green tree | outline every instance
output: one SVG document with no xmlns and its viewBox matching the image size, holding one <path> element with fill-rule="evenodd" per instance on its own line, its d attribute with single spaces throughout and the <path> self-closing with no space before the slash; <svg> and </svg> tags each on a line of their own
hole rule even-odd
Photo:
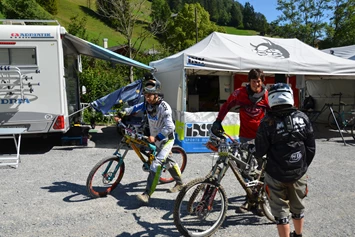
<svg viewBox="0 0 355 237">
<path fill-rule="evenodd" d="M 248 2 L 246 2 L 244 6 L 243 12 L 243 24 L 245 29 L 253 29 L 253 28 L 255 24 L 255 12 L 253 6 Z"/>
<path fill-rule="evenodd" d="M 151 15 L 150 15 L 152 20 L 151 27 L 151 31 L 155 31 L 155 30 L 159 32 L 158 34 L 164 33 L 166 29 L 170 20 L 171 20 L 171 14 L 172 14 L 169 6 L 166 0 L 152 0 L 151 11 Z"/>
<path fill-rule="evenodd" d="M 83 39 L 88 40 L 88 35 L 86 29 L 87 18 L 85 15 L 83 18 L 79 18 L 79 15 L 77 15 L 70 18 L 70 23 L 67 29 L 69 33 Z"/>
<path fill-rule="evenodd" d="M 5 17 L 9 19 L 36 19 L 40 20 L 47 19 L 53 19 L 53 16 L 51 15 L 47 12 L 34 0 L 1 0 L 0 3 L 1 10 Z"/>
<path fill-rule="evenodd" d="M 182 8 L 184 4 L 183 5 L 182 0 L 167 0 L 169 6 L 171 10 L 171 11 L 176 13 L 180 11 Z"/>
<path fill-rule="evenodd" d="M 327 30 L 332 46 L 343 46 L 355 44 L 355 0 L 336 0 L 334 6 L 334 16 L 330 24 L 331 27 Z"/>
<path fill-rule="evenodd" d="M 173 52 L 177 52 L 185 49 L 195 44 L 196 42 L 196 25 L 198 30 L 198 40 L 203 39 L 214 31 L 225 32 L 224 28 L 219 27 L 215 24 L 210 21 L 209 13 L 199 4 L 185 4 L 183 8 L 177 15 L 175 19 L 170 24 L 166 33 L 164 42 L 166 43 L 167 48 Z M 195 22 L 195 8 L 197 15 L 196 13 L 197 22 Z"/>
<path fill-rule="evenodd" d="M 292 37 L 297 38 L 302 41 L 314 47 L 316 40 L 323 37 L 325 30 L 326 26 L 325 19 L 327 10 L 331 9 L 330 2 L 332 0 L 278 0 L 278 5 L 277 10 L 281 11 L 282 15 L 278 16 L 276 22 L 278 25 L 278 27 L 274 28 L 275 32 L 272 32 L 282 37 Z"/>
<path fill-rule="evenodd" d="M 53 15 L 56 15 L 58 12 L 57 0 L 36 0 L 36 2 L 40 5 L 48 12 Z"/>
<path fill-rule="evenodd" d="M 102 16 L 112 22 L 118 32 L 122 34 L 125 39 L 128 46 L 128 57 L 134 59 L 139 52 L 143 43 L 147 38 L 152 36 L 152 33 L 144 27 L 140 28 L 136 27 L 137 23 L 142 21 L 145 17 L 143 9 L 147 0 L 138 0 L 134 1 L 126 0 L 97 0 L 96 5 L 97 3 L 98 14 Z M 134 71 L 131 65 L 129 75 L 130 81 L 133 82 L 134 80 Z M 137 35 L 136 39 L 133 38 L 135 32 L 136 36 Z M 134 47 L 135 53 L 133 50 Z"/>
<path fill-rule="evenodd" d="M 243 16 L 242 11 L 240 7 L 241 5 L 238 3 L 234 3 L 231 8 L 231 17 L 230 26 L 233 26 L 237 28 L 243 28 Z"/>
<path fill-rule="evenodd" d="M 259 13 L 255 13 L 255 20 L 254 24 L 253 29 L 260 32 L 266 33 L 266 32 L 268 28 L 268 24 L 266 18 L 263 14 Z"/>
</svg>

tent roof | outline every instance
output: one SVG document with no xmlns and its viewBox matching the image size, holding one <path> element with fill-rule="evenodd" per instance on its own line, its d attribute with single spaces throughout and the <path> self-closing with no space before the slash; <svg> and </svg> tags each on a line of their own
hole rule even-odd
<svg viewBox="0 0 355 237">
<path fill-rule="evenodd" d="M 149 66 L 129 58 L 121 55 L 97 45 L 90 42 L 84 40 L 68 33 L 64 35 L 64 38 L 70 41 L 79 53 L 85 55 L 113 62 L 127 65 L 149 70 L 152 70 L 153 68 Z"/>
<path fill-rule="evenodd" d="M 193 69 L 196 73 L 200 70 L 207 70 L 237 72 L 242 73 L 248 72 L 252 68 L 261 68 L 265 73 L 274 74 L 309 75 L 348 76 L 355 77 L 355 62 L 330 55 L 312 47 L 296 39 L 291 39 L 273 38 L 261 36 L 244 36 L 227 34 L 214 32 L 196 44 L 189 48 L 178 53 L 157 61 L 151 62 L 150 66 L 154 67 L 158 72 L 171 71 L 182 69 Z"/>
<path fill-rule="evenodd" d="M 323 52 L 334 55 L 335 56 L 352 60 L 355 60 L 355 45 L 349 45 L 351 46 L 336 47 L 320 50 Z"/>
</svg>

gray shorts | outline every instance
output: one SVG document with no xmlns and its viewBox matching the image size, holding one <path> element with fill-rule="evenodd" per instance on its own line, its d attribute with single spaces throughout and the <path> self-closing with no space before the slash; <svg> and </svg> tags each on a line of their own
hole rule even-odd
<svg viewBox="0 0 355 237">
<path fill-rule="evenodd" d="M 304 199 L 307 195 L 308 190 L 307 185 L 307 173 L 303 176 L 297 181 L 293 183 L 283 183 L 279 181 L 274 179 L 266 173 L 264 181 L 265 181 L 265 189 L 268 196 L 269 204 L 271 209 L 271 213 L 276 217 L 280 219 L 289 217 L 290 213 L 297 214 L 303 214 L 305 208 L 303 202 Z"/>
</svg>

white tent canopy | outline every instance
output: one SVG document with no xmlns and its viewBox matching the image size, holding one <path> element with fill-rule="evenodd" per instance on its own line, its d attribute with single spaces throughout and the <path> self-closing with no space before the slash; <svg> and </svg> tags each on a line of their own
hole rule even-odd
<svg viewBox="0 0 355 237">
<path fill-rule="evenodd" d="M 334 55 L 335 56 L 347 59 L 354 60 L 355 60 L 355 45 L 349 45 L 351 46 L 336 47 L 320 50 L 323 52 Z"/>
<path fill-rule="evenodd" d="M 266 75 L 282 74 L 291 75 L 296 75 L 296 88 L 305 88 L 307 79 L 335 79 L 330 81 L 337 81 L 341 79 L 355 79 L 355 61 L 341 58 L 325 53 L 295 39 L 270 38 L 261 36 L 246 36 L 232 35 L 214 32 L 200 42 L 185 50 L 161 60 L 150 62 L 150 66 L 155 69 L 155 76 L 161 81 L 165 99 L 171 106 L 174 111 L 174 118 L 176 122 L 176 131 L 179 144 L 188 152 L 197 152 L 202 150 L 208 138 L 208 129 L 216 118 L 216 112 L 200 111 L 192 112 L 186 107 L 200 103 L 200 94 L 196 95 L 190 94 L 188 86 L 188 80 L 203 78 L 199 75 L 219 76 L 219 100 L 223 100 L 221 94 L 226 99 L 234 87 L 234 74 L 245 74 L 253 68 L 261 68 Z M 239 114 L 230 111 L 222 123 L 229 135 L 239 136 Z M 348 82 L 355 82 L 350 80 L 344 80 L 346 87 L 352 88 Z M 337 87 L 328 91 L 334 93 L 339 92 Z M 325 80 L 308 80 L 321 83 Z M 314 93 L 318 93 L 316 85 Z M 332 82 L 332 86 L 338 83 Z"/>
<path fill-rule="evenodd" d="M 276 74 L 299 75 L 301 84 L 298 88 L 304 87 L 304 79 L 332 79 L 336 80 L 343 79 L 355 79 L 355 61 L 339 58 L 314 48 L 296 39 L 271 38 L 262 36 L 244 36 L 227 34 L 214 32 L 193 46 L 185 50 L 160 60 L 151 62 L 149 65 L 155 68 L 155 74 L 158 79 L 162 81 L 165 98 L 171 105 L 173 109 L 181 111 L 186 111 L 186 75 L 210 75 L 227 76 L 231 77 L 235 73 L 246 73 L 252 68 L 259 68 L 263 70 L 265 74 Z"/>
<path fill-rule="evenodd" d="M 266 73 L 273 74 L 306 75 L 348 77 L 355 78 L 355 62 L 348 60 L 332 56 L 314 48 L 296 39 L 271 38 L 262 36 L 247 36 L 233 35 L 214 32 L 204 39 L 190 48 L 168 57 L 157 61 L 151 62 L 150 66 L 154 67 L 159 72 L 173 71 L 177 69 L 184 69 L 197 71 L 206 70 L 237 72 L 247 72 L 252 68 L 259 67 Z"/>
</svg>

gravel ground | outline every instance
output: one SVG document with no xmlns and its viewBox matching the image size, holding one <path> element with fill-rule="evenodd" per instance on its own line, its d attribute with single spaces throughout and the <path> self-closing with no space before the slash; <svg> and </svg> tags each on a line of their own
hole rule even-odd
<svg viewBox="0 0 355 237">
<path fill-rule="evenodd" d="M 181 236 L 174 225 L 172 212 L 176 194 L 165 193 L 173 184 L 159 185 L 148 206 L 141 206 L 134 196 L 144 190 L 147 173 L 142 172 L 140 161 L 130 152 L 126 160 L 126 171 L 121 185 L 106 198 L 92 199 L 87 196 L 85 185 L 87 176 L 92 168 L 100 159 L 113 153 L 116 142 L 114 127 L 101 127 L 93 136 L 87 147 L 79 147 L 48 146 L 36 140 L 24 140 L 20 165 L 17 169 L 6 167 L 0 167 L 0 237 L 15 236 L 137 236 Z M 316 156 L 309 170 L 309 194 L 306 200 L 306 214 L 304 232 L 305 237 L 354 236 L 355 232 L 355 191 L 354 183 L 355 171 L 354 140 L 345 134 L 346 147 L 339 133 L 327 131 L 322 124 L 316 128 L 317 142 L 317 151 Z M 239 214 L 234 213 L 235 208 L 241 204 L 243 199 L 243 192 L 230 170 L 223 181 L 223 185 L 229 197 L 229 207 L 226 220 L 215 236 L 238 236 L 242 237 L 267 236 L 277 236 L 276 226 L 263 217 L 256 216 L 251 213 Z M 188 154 L 188 164 L 184 174 L 184 182 L 207 174 L 212 164 L 212 157 L 208 154 Z"/>
</svg>

